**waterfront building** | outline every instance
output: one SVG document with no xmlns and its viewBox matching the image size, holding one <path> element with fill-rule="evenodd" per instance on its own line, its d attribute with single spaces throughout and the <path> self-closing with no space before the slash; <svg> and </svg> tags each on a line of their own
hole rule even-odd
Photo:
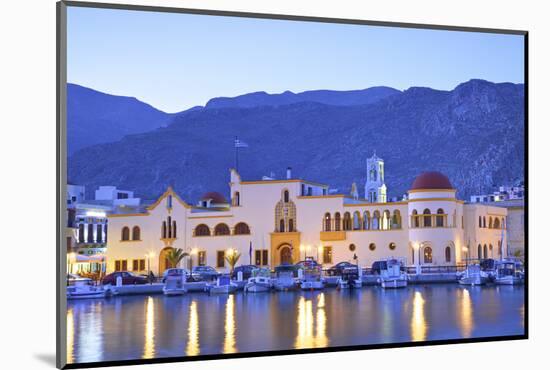
<svg viewBox="0 0 550 370">
<path fill-rule="evenodd" d="M 454 265 L 468 258 L 498 258 L 503 248 L 499 248 L 506 225 L 507 209 L 483 204 L 466 204 L 456 196 L 456 190 L 445 175 L 437 172 L 427 172 L 419 175 L 412 184 L 404 201 L 387 202 L 382 160 L 374 156 L 367 163 L 366 199 L 354 195 L 330 193 L 328 185 L 292 177 L 290 167 L 285 179 L 243 180 L 235 169 L 230 169 L 229 184 L 230 200 L 215 192 L 206 193 L 195 206 L 186 202 L 170 187 L 151 205 L 140 210 L 117 207 L 109 216 L 107 259 L 107 272 L 118 270 L 145 272 L 147 264 L 155 274 L 161 274 L 167 267 L 166 255 L 170 248 L 180 248 L 190 254 L 185 266 L 210 265 L 223 272 L 230 271 L 225 256 L 229 253 L 241 253 L 240 263 L 274 267 L 282 263 L 295 263 L 311 256 L 327 267 L 341 261 L 355 262 L 368 267 L 376 260 L 389 257 L 403 257 L 409 265 Z"/>
</svg>

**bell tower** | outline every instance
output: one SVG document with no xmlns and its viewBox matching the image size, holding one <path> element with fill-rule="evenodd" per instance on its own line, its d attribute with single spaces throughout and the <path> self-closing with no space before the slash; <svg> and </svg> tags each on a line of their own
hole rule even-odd
<svg viewBox="0 0 550 370">
<path fill-rule="evenodd" d="M 367 179 L 365 185 L 365 199 L 372 203 L 385 203 L 387 200 L 387 190 L 386 186 L 384 182 L 384 162 L 382 158 L 377 157 L 375 151 L 373 156 L 366 159 Z"/>
</svg>

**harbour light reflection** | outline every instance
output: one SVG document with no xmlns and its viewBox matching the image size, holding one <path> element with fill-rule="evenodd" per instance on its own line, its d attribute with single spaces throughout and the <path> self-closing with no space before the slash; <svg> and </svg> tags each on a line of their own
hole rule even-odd
<svg viewBox="0 0 550 370">
<path fill-rule="evenodd" d="M 148 297 L 146 305 L 145 337 L 143 354 L 142 358 L 147 359 L 154 358 L 155 354 L 155 322 L 154 301 L 152 297 Z"/>
<path fill-rule="evenodd" d="M 225 316 L 225 332 L 223 353 L 233 353 L 237 352 L 236 346 L 235 333 L 236 326 L 235 322 L 234 301 L 234 295 L 229 295 L 226 303 Z"/>
<path fill-rule="evenodd" d="M 197 308 L 197 304 L 195 300 L 193 300 L 190 306 L 189 318 L 188 329 L 188 339 L 186 353 L 190 356 L 195 356 L 200 353 L 199 342 L 199 320 Z"/>
<path fill-rule="evenodd" d="M 427 328 L 426 324 L 424 308 L 425 302 L 420 291 L 415 291 L 413 301 L 413 310 L 411 322 L 411 335 L 413 341 L 422 341 L 426 340 Z"/>
<path fill-rule="evenodd" d="M 74 322 L 73 309 L 69 308 L 67 312 L 67 351 L 66 355 L 67 361 L 69 364 L 74 362 Z"/>
<path fill-rule="evenodd" d="M 327 319 L 325 309 L 325 297 L 323 292 L 317 296 L 316 315 L 313 314 L 313 303 L 311 299 L 306 299 L 302 296 L 299 300 L 298 305 L 298 313 L 297 317 L 298 331 L 295 343 L 295 348 L 309 348 L 326 347 L 328 344 L 328 338 L 326 334 L 326 325 Z M 314 336 L 314 324 L 315 326 L 315 335 Z"/>
<path fill-rule="evenodd" d="M 462 336 L 467 338 L 471 336 L 473 328 L 472 304 L 471 300 L 470 293 L 467 289 L 463 289 L 462 291 L 460 315 L 460 324 L 461 332 Z"/>
</svg>

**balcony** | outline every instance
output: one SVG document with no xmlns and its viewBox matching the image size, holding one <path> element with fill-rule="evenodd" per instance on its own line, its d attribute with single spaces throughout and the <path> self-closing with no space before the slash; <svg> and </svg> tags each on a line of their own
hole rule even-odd
<svg viewBox="0 0 550 370">
<path fill-rule="evenodd" d="M 346 231 L 321 231 L 320 234 L 320 240 L 323 241 L 336 241 L 345 240 L 346 238 Z"/>
</svg>

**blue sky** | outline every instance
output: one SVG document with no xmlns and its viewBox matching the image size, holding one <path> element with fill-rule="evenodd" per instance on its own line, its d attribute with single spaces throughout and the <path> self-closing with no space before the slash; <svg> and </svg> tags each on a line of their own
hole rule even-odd
<svg viewBox="0 0 550 370">
<path fill-rule="evenodd" d="M 317 89 L 350 90 L 383 85 L 402 90 L 412 86 L 427 86 L 437 89 L 450 90 L 460 83 L 476 77 L 496 82 L 523 83 L 523 36 L 318 23 L 118 10 L 68 7 L 68 81 L 115 95 L 134 96 L 166 112 L 180 111 L 196 105 L 203 105 L 212 97 L 233 96 L 256 91 L 278 93 L 288 90 L 295 92 Z"/>
</svg>

